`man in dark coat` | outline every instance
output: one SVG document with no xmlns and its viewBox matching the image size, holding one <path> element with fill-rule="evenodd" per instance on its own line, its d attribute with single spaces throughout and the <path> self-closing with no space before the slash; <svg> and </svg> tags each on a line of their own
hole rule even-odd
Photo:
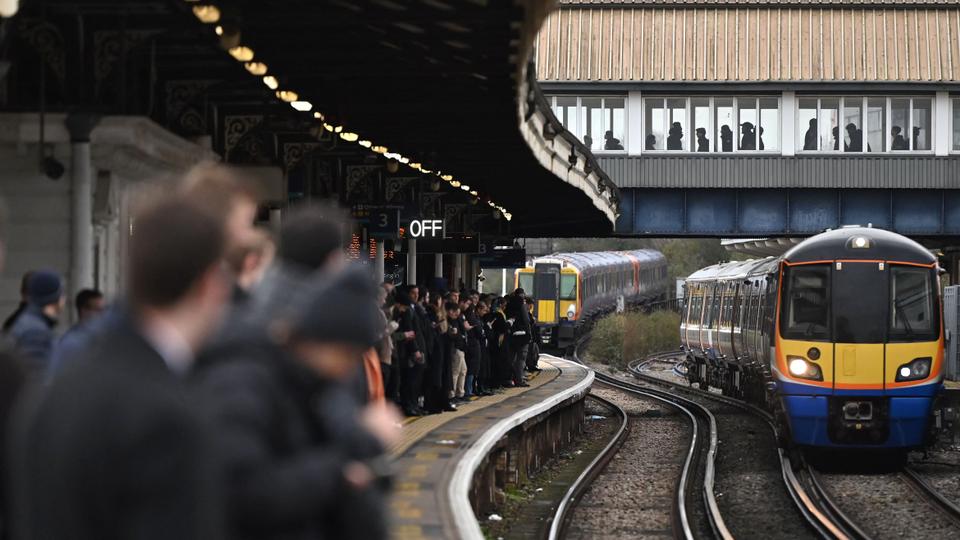
<svg viewBox="0 0 960 540">
<path fill-rule="evenodd" d="M 514 386 L 530 386 L 525 382 L 524 373 L 528 348 L 531 338 L 531 323 L 525 300 L 523 289 L 519 289 L 508 299 L 505 312 L 510 328 L 509 344 L 511 353 L 510 363 L 512 371 Z"/>
<path fill-rule="evenodd" d="M 416 309 L 410 287 L 400 287 L 395 290 L 396 303 L 395 308 L 395 320 L 398 324 L 398 331 L 402 333 L 403 340 L 397 343 L 397 355 L 400 380 L 400 403 L 404 413 L 408 416 L 417 416 L 425 414 L 418 404 L 423 375 L 426 348 L 419 318 L 416 313 Z"/>
<path fill-rule="evenodd" d="M 222 508 L 208 427 L 182 378 L 191 367 L 195 353 L 214 330 L 224 312 L 230 289 L 229 278 L 223 273 L 221 258 L 225 243 L 222 224 L 186 199 L 166 196 L 138 213 L 127 264 L 130 289 L 127 305 L 92 341 L 86 354 L 65 366 L 47 387 L 25 392 L 12 426 L 11 460 L 14 538 L 20 540 L 67 538 L 76 540 L 176 538 L 214 540 L 222 537 Z"/>
<path fill-rule="evenodd" d="M 19 357 L 26 363 L 25 368 L 29 376 L 38 378 L 45 374 L 52 356 L 56 340 L 54 330 L 64 307 L 64 296 L 62 279 L 56 272 L 47 270 L 31 272 L 27 290 L 27 305 L 13 323 L 7 334 Z"/>
<path fill-rule="evenodd" d="M 387 471 L 379 456 L 397 419 L 380 403 L 358 411 L 344 384 L 354 373 L 364 351 L 383 337 L 382 317 L 376 304 L 375 286 L 366 274 L 352 268 L 308 290 L 299 290 L 307 300 L 303 310 L 278 317 L 266 329 L 243 325 L 235 329 L 239 336 L 226 342 L 235 345 L 235 355 L 217 354 L 203 366 L 199 382 L 215 416 L 217 437 L 225 468 L 231 538 L 314 539 L 374 539 L 386 537 L 384 489 L 374 483 Z M 378 451 L 359 456 L 351 436 L 357 424 L 378 440 Z"/>
</svg>

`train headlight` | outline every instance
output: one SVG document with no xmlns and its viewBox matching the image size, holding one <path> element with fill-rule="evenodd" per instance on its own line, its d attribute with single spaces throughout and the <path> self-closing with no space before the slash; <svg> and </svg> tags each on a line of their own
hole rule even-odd
<svg viewBox="0 0 960 540">
<path fill-rule="evenodd" d="M 576 308 L 573 304 L 568 307 L 567 314 L 567 318 L 570 319 L 574 318 L 576 314 Z"/>
<path fill-rule="evenodd" d="M 898 368 L 895 380 L 897 382 L 920 380 L 927 378 L 931 372 L 932 359 L 929 357 L 917 358 L 908 363 L 903 365 Z"/>
<path fill-rule="evenodd" d="M 872 244 L 869 238 L 862 236 L 857 236 L 849 239 L 847 243 L 847 247 L 854 249 L 868 249 L 872 247 Z"/>
<path fill-rule="evenodd" d="M 795 377 L 819 381 L 823 380 L 822 372 L 819 366 L 800 357 L 796 356 L 788 356 L 787 359 L 789 372 Z"/>
</svg>

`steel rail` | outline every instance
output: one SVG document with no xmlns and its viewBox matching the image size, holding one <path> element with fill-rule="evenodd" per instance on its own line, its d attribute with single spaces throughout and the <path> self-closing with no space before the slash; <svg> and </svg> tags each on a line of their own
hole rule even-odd
<svg viewBox="0 0 960 540">
<path fill-rule="evenodd" d="M 691 433 L 690 444 L 678 482 L 674 511 L 674 536 L 691 540 L 696 537 L 688 515 L 688 506 L 687 493 L 690 489 L 691 477 L 695 461 L 701 454 L 704 458 L 704 475 L 702 496 L 709 524 L 716 538 L 732 540 L 733 536 L 725 524 L 714 494 L 715 465 L 718 443 L 717 422 L 711 411 L 702 405 L 681 396 L 660 390 L 642 387 L 595 371 L 595 379 L 604 384 L 630 393 L 659 401 L 684 413 L 691 422 Z M 574 360 L 580 363 L 579 350 L 584 340 L 573 351 Z"/>
<path fill-rule="evenodd" d="M 715 474 L 714 460 L 716 456 L 717 436 L 715 419 L 710 411 L 702 406 L 678 396 L 652 389 L 643 388 L 596 372 L 596 380 L 605 385 L 636 395 L 661 402 L 685 414 L 691 422 L 691 431 L 690 443 L 678 483 L 674 507 L 675 526 L 674 533 L 675 537 L 691 540 L 697 537 L 692 525 L 688 510 L 690 502 L 687 495 L 692 489 L 692 481 L 693 471 L 699 456 L 705 456 L 703 493 L 707 516 L 715 537 L 730 540 L 734 539 L 723 520 L 713 492 L 713 481 Z"/>
<path fill-rule="evenodd" d="M 793 458 L 782 448 L 778 448 L 782 474 L 788 493 L 796 504 L 799 511 L 813 529 L 824 538 L 833 538 L 842 540 L 868 539 L 868 535 L 839 509 L 817 478 L 816 472 L 799 455 Z M 648 383 L 667 387 L 673 390 L 690 393 L 746 411 L 763 418 L 771 428 L 776 438 L 780 439 L 779 429 L 771 413 L 754 405 L 738 399 L 678 384 L 642 373 L 641 367 L 654 360 L 662 360 L 683 354 L 678 351 L 665 351 L 649 355 L 646 359 L 630 362 L 627 367 L 633 377 Z M 796 474 L 797 470 L 803 473 L 799 478 Z"/>
<path fill-rule="evenodd" d="M 919 473 L 914 469 L 908 466 L 899 471 L 901 478 L 917 492 L 933 507 L 956 525 L 960 527 L 960 506 L 947 498 L 935 488 Z"/>
<path fill-rule="evenodd" d="M 610 408 L 623 419 L 617 431 L 606 446 L 601 451 L 586 467 L 570 486 L 561 499 L 553 515 L 551 525 L 547 534 L 548 540 L 557 540 L 563 537 L 566 533 L 573 510 L 583 494 L 604 469 L 624 443 L 629 432 L 629 417 L 622 407 L 610 401 L 595 395 L 587 396 L 598 401 Z"/>
</svg>

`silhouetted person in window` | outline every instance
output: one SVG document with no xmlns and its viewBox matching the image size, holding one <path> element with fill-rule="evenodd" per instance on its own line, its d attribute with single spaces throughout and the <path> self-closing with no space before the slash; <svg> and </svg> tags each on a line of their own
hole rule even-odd
<svg viewBox="0 0 960 540">
<path fill-rule="evenodd" d="M 647 134 L 645 141 L 645 150 L 656 150 L 656 136 L 652 134 Z"/>
<path fill-rule="evenodd" d="M 608 130 L 605 134 L 605 143 L 604 150 L 623 150 L 624 148 L 619 139 L 614 137 L 612 130 Z"/>
<path fill-rule="evenodd" d="M 741 124 L 741 133 L 740 150 L 756 150 L 756 135 L 754 125 L 748 121 Z"/>
<path fill-rule="evenodd" d="M 856 125 L 852 123 L 848 123 L 845 127 L 849 138 L 849 143 L 847 146 L 847 150 L 853 152 L 862 152 L 863 150 L 862 130 L 857 129 Z"/>
<path fill-rule="evenodd" d="M 588 148 L 592 150 L 592 143 L 593 145 L 592 137 L 589 135 L 584 135 L 583 139 L 584 143 Z"/>
<path fill-rule="evenodd" d="M 908 142 L 902 134 L 902 128 L 899 126 L 893 126 L 891 130 L 892 142 L 891 150 L 909 150 Z"/>
<path fill-rule="evenodd" d="M 722 125 L 721 128 L 721 152 L 732 152 L 733 140 L 733 135 L 732 131 L 728 125 Z"/>
<path fill-rule="evenodd" d="M 814 151 L 817 150 L 817 118 L 809 119 L 809 126 L 805 133 L 803 150 L 807 151 L 810 150 Z"/>
<path fill-rule="evenodd" d="M 920 148 L 918 142 L 920 133 L 922 128 L 914 126 L 912 130 L 913 137 L 912 138 L 913 145 L 913 149 L 916 150 Z"/>
<path fill-rule="evenodd" d="M 683 144 L 682 140 L 683 134 L 682 127 L 679 122 L 672 122 L 667 139 L 667 150 L 683 150 Z"/>
<path fill-rule="evenodd" d="M 839 145 L 840 139 L 839 130 L 839 126 L 832 127 L 833 146 L 833 150 L 839 151 L 840 147 Z M 845 143 L 844 147 L 847 148 Z"/>
<path fill-rule="evenodd" d="M 765 145 L 762 137 L 763 135 L 764 130 L 761 126 L 758 129 L 758 149 L 762 151 L 763 150 L 765 150 Z"/>
<path fill-rule="evenodd" d="M 706 135 L 706 129 L 701 127 L 696 129 L 697 152 L 710 152 L 710 142 Z"/>
</svg>

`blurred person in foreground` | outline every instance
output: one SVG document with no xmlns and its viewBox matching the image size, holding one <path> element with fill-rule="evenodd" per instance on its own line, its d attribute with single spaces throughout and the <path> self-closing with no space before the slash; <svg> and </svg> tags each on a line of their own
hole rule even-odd
<svg viewBox="0 0 960 540">
<path fill-rule="evenodd" d="M 9 337 L 17 354 L 25 364 L 28 375 L 35 379 L 41 377 L 48 369 L 56 342 L 55 329 L 65 305 L 63 282 L 59 274 L 50 270 L 39 270 L 31 273 L 27 289 L 27 305 L 13 323 L 8 332 Z"/>
<path fill-rule="evenodd" d="M 222 318 L 232 282 L 221 261 L 226 239 L 221 223 L 183 196 L 166 196 L 153 200 L 135 214 L 136 229 L 131 241 L 127 265 L 129 289 L 127 301 L 105 327 L 90 339 L 87 350 L 68 365 L 47 385 L 24 393 L 14 422 L 11 449 L 14 538 L 19 540 L 64 538 L 98 540 L 106 538 L 145 539 L 166 538 L 215 540 L 222 537 L 222 507 L 208 424 L 184 380 L 197 352 Z"/>
<path fill-rule="evenodd" d="M 76 295 L 74 303 L 77 315 L 77 322 L 59 338 L 54 349 L 48 370 L 48 376 L 55 374 L 61 367 L 64 358 L 75 357 L 81 353 L 86 345 L 86 338 L 84 334 L 88 331 L 94 320 L 98 318 L 105 309 L 105 300 L 103 294 L 97 289 L 83 289 Z"/>
<path fill-rule="evenodd" d="M 255 228 L 254 224 L 257 214 L 260 196 L 252 179 L 246 177 L 240 169 L 212 162 L 203 162 L 190 169 L 179 182 L 178 191 L 223 224 L 225 236 L 224 258 L 234 275 L 234 301 L 239 302 L 246 298 L 246 293 L 262 274 L 262 269 L 269 265 L 269 260 L 272 256 L 272 242 L 267 234 Z"/>
<path fill-rule="evenodd" d="M 27 306 L 28 286 L 32 272 L 29 271 L 24 273 L 21 279 L 20 290 L 20 300 L 17 307 L 15 309 L 4 321 L 2 327 L 2 332 L 7 333 L 15 321 Z"/>
<path fill-rule="evenodd" d="M 262 339 L 250 341 L 246 354 L 214 360 L 201 374 L 201 384 L 215 414 L 218 443 L 225 465 L 231 538 L 300 538 L 377 539 L 386 537 L 385 485 L 375 482 L 386 477 L 387 467 L 380 454 L 398 435 L 396 414 L 380 402 L 361 409 L 342 399 L 342 387 L 357 372 L 363 353 L 381 342 L 386 327 L 376 301 L 376 287 L 366 272 L 350 268 L 299 290 L 305 301 L 299 313 L 287 312 L 273 320 Z M 341 435 L 358 426 L 374 437 L 382 451 L 367 455 L 357 451 L 350 438 Z"/>
<path fill-rule="evenodd" d="M 5 340 L 0 340 L 0 538 L 5 540 L 10 537 L 8 500 L 7 492 L 8 484 L 8 467 L 6 451 L 8 447 L 8 427 L 11 411 L 25 381 L 25 376 L 22 364 L 17 360 L 9 343 Z M 0 270 L 3 270 L 5 255 L 5 243 L 3 233 L 5 229 L 5 218 L 2 205 L 0 205 Z"/>
</svg>

